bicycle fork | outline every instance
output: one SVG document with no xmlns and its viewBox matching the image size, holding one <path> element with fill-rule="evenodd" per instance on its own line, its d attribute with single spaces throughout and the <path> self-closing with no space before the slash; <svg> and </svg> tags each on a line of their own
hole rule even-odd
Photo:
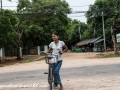
<svg viewBox="0 0 120 90">
<path fill-rule="evenodd" d="M 53 78 L 53 69 L 52 65 L 49 65 L 48 73 L 46 72 L 43 74 L 48 74 L 48 80 L 49 86 L 48 90 L 52 90 L 52 86 Z"/>
</svg>

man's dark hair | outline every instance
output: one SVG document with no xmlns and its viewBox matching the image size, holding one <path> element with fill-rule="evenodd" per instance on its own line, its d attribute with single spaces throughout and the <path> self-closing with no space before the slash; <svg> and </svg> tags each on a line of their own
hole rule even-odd
<svg viewBox="0 0 120 90">
<path fill-rule="evenodd" d="M 56 32 L 51 33 L 57 36 L 58 36 L 60 35 Z"/>
</svg>

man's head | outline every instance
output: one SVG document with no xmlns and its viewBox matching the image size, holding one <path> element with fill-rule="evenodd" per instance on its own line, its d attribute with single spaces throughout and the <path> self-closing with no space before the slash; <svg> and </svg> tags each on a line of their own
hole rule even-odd
<svg viewBox="0 0 120 90">
<path fill-rule="evenodd" d="M 52 35 L 52 39 L 55 41 L 59 39 L 59 34 L 57 32 L 53 32 Z"/>
</svg>

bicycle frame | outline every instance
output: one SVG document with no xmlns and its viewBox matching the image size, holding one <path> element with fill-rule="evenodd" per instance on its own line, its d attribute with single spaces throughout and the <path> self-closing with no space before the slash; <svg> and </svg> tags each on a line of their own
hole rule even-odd
<svg viewBox="0 0 120 90">
<path fill-rule="evenodd" d="M 46 58 L 46 62 L 48 65 L 48 73 L 44 73 L 44 74 L 48 74 L 48 78 L 49 90 L 52 90 L 52 83 L 54 79 L 53 80 L 54 74 L 53 70 L 54 68 L 54 64 L 56 63 L 49 63 L 49 61 L 48 60 L 52 57 L 47 56 L 49 57 L 45 57 L 49 59 L 47 60 Z M 56 59 L 58 60 L 58 55 L 56 55 Z"/>
<path fill-rule="evenodd" d="M 49 86 L 49 90 L 52 90 L 52 83 L 54 80 L 53 76 L 54 78 L 54 71 L 53 73 L 54 69 L 54 64 L 49 64 L 48 75 L 48 80 Z"/>
</svg>

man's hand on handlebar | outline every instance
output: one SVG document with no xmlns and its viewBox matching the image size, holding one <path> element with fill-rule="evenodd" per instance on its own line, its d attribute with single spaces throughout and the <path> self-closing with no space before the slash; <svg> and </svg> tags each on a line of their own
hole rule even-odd
<svg viewBox="0 0 120 90">
<path fill-rule="evenodd" d="M 41 51 L 40 54 L 44 55 L 48 55 L 50 53 L 44 52 L 46 51 Z M 57 53 L 62 54 L 63 54 L 63 51 L 60 51 Z"/>
<path fill-rule="evenodd" d="M 63 54 L 63 52 L 61 51 L 59 51 L 59 54 Z"/>
<path fill-rule="evenodd" d="M 41 51 L 40 54 L 47 55 L 47 52 L 43 51 Z"/>
</svg>

